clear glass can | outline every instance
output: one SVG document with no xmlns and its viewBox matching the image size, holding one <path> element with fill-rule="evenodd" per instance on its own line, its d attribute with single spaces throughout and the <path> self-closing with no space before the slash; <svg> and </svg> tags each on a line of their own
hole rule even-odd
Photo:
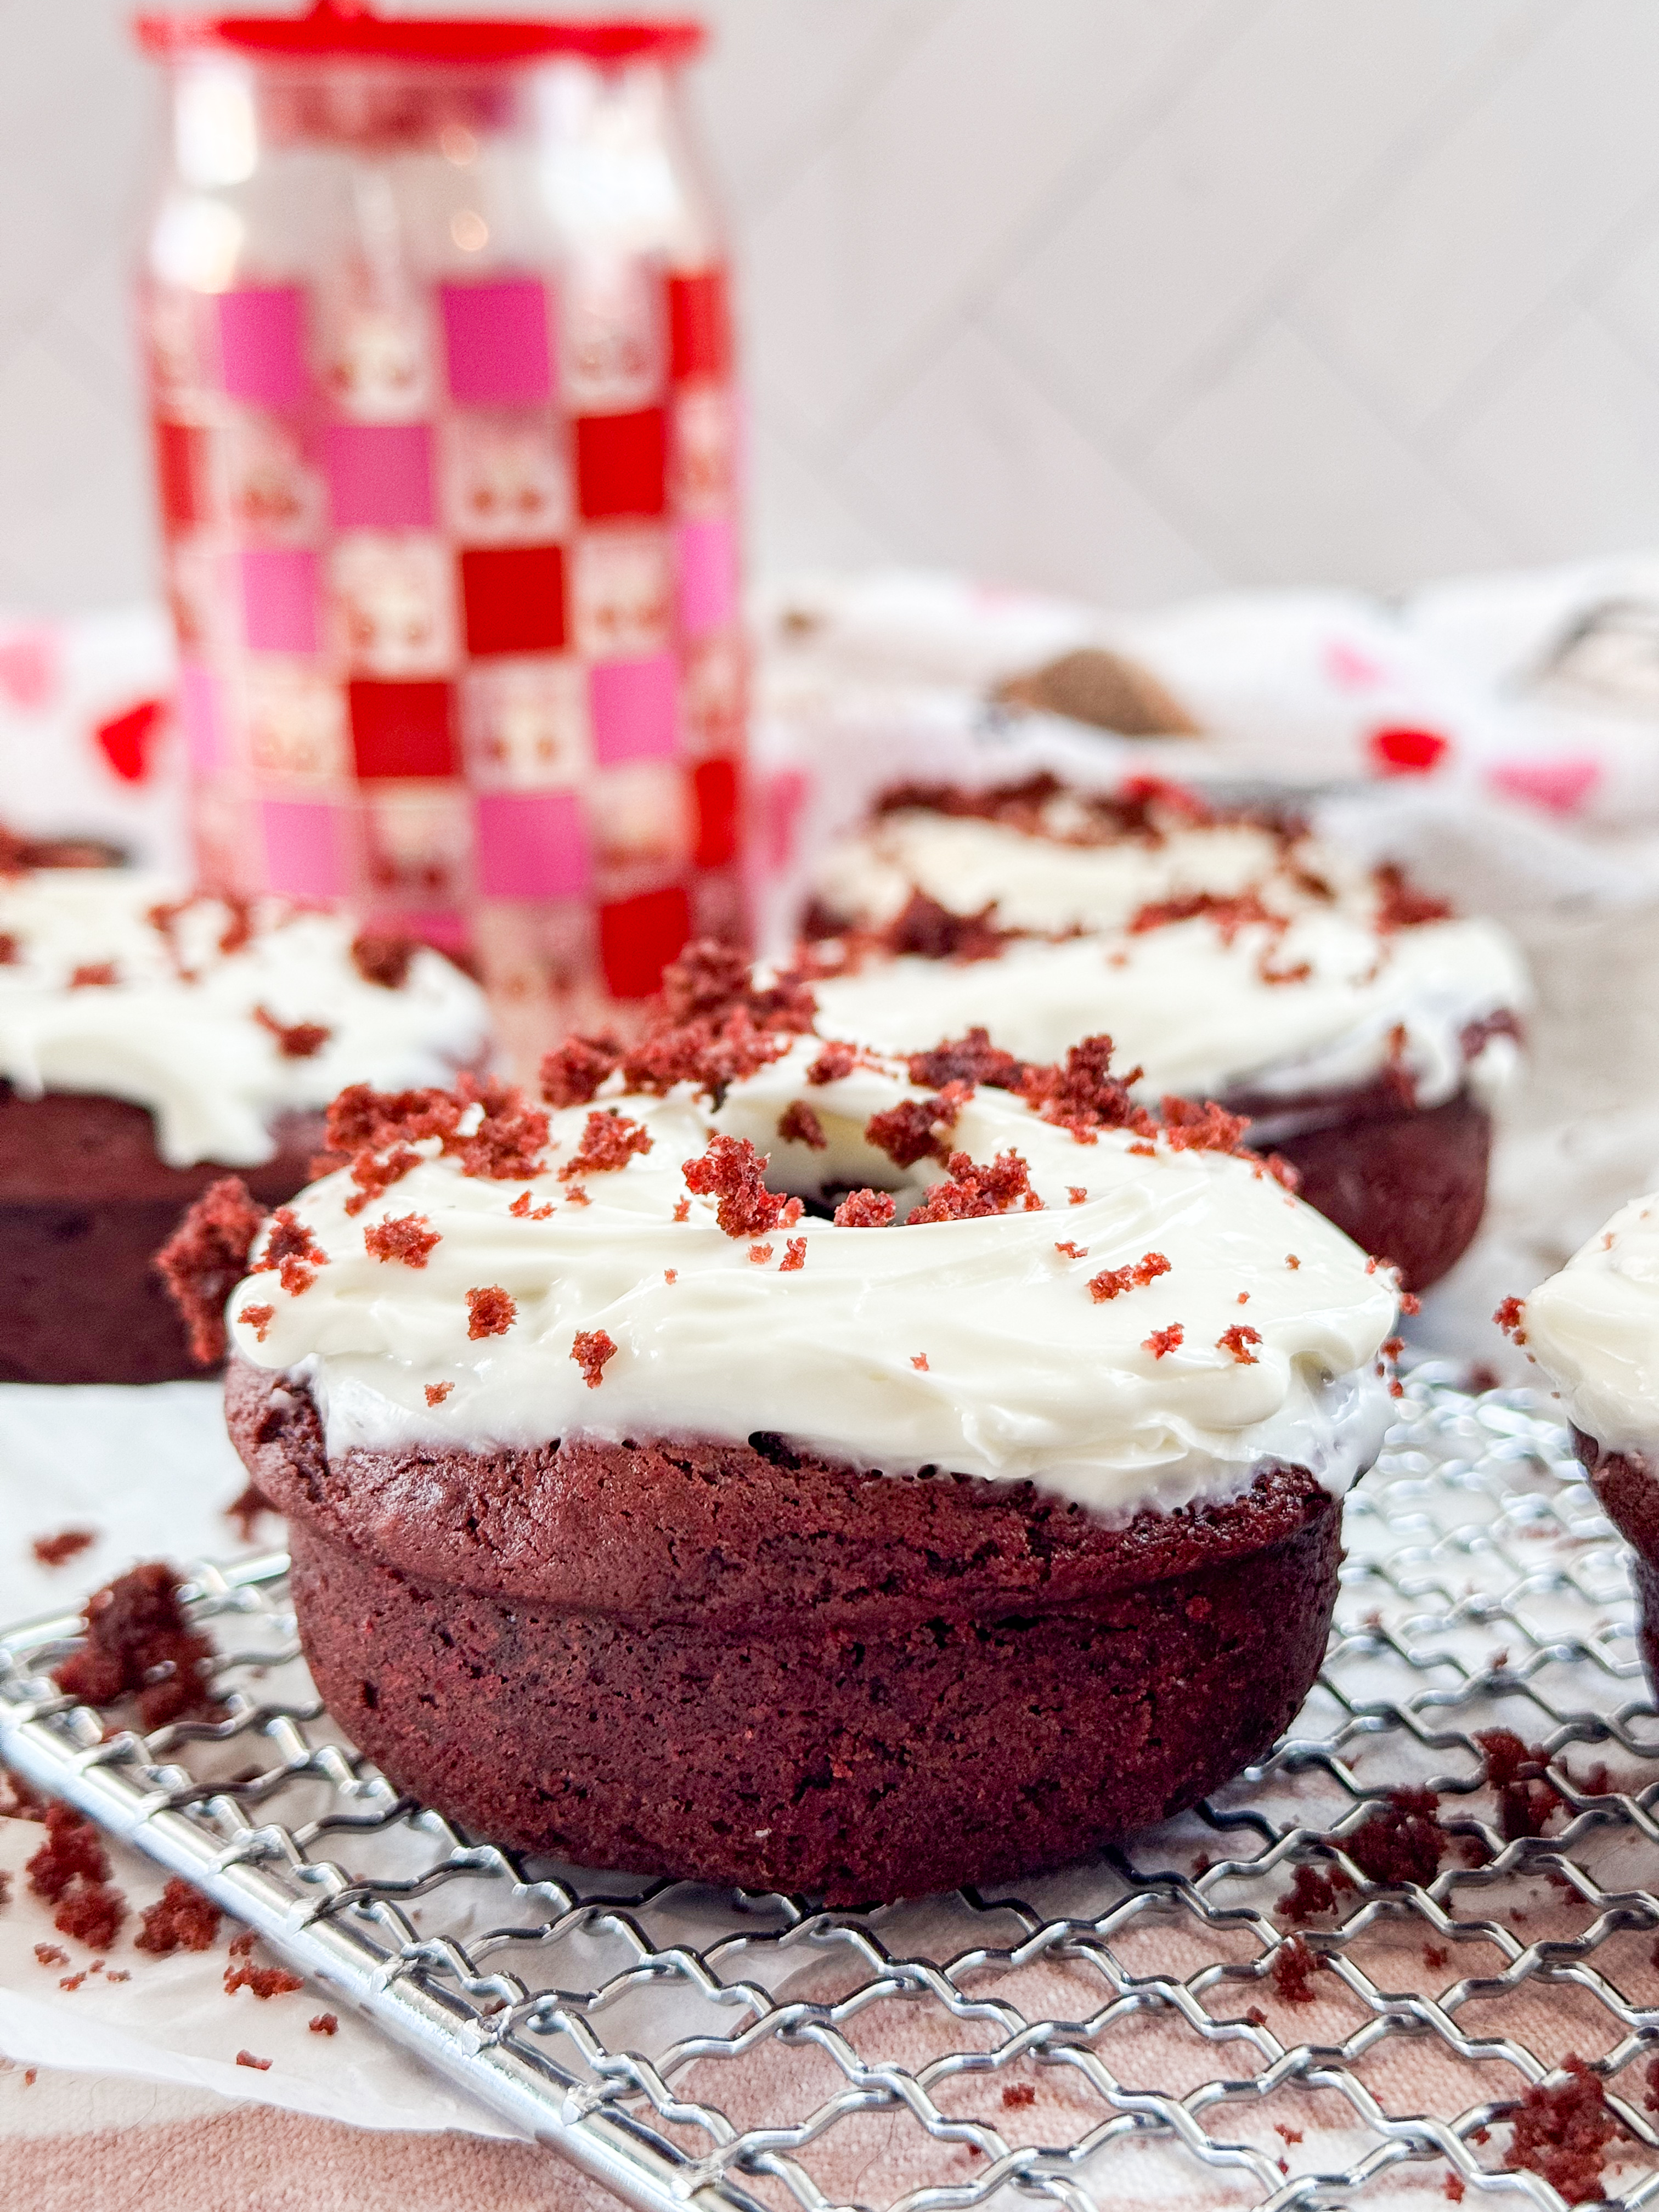
<svg viewBox="0 0 1659 2212">
<path fill-rule="evenodd" d="M 141 288 L 167 592 L 177 631 L 199 870 L 212 886 L 351 902 L 380 924 L 477 954 L 520 1059 L 567 1024 L 595 1021 L 642 998 L 690 934 L 745 937 L 742 835 L 747 670 L 741 618 L 739 422 L 726 253 L 685 114 L 681 80 L 702 40 L 696 24 L 386 20 L 334 1 L 301 18 L 143 19 L 138 35 L 169 75 L 173 157 L 149 234 Z"/>
</svg>

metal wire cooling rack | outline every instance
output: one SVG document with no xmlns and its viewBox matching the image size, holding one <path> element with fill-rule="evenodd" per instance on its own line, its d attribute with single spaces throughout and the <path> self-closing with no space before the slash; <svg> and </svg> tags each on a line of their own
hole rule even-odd
<svg viewBox="0 0 1659 2212">
<path fill-rule="evenodd" d="M 1446 1369 L 1420 1367 L 1382 1462 L 1349 1502 L 1342 1599 L 1325 1672 L 1293 1730 L 1266 1762 L 1192 1813 L 1096 1863 L 1026 1884 L 859 1912 L 518 1861 L 397 1795 L 331 1727 L 297 1658 L 280 1556 L 198 1572 L 186 1597 L 218 1644 L 224 1720 L 103 1738 L 99 1717 L 58 1696 L 46 1674 L 76 1632 L 70 1616 L 0 1638 L 0 1755 L 256 1925 L 281 1955 L 459 2084 L 648 2212 L 797 2212 L 854 2206 L 937 2212 L 1046 2197 L 1073 2212 L 1136 2205 L 1375 2206 L 1502 2191 L 1551 2208 L 1563 2200 L 1538 2174 L 1504 2171 L 1505 2115 L 1574 2048 L 1592 2061 L 1625 2133 L 1601 2185 L 1632 2208 L 1659 2197 L 1659 2136 L 1644 2101 L 1647 2061 L 1659 2047 L 1659 1720 L 1644 1697 L 1622 1554 L 1547 1412 L 1528 1393 L 1462 1394 Z M 1346 1850 L 1389 1790 L 1410 1783 L 1441 1792 L 1442 1869 L 1427 1887 L 1368 1881 Z M 1546 1835 L 1507 1838 L 1475 1735 L 1498 1725 L 1543 1745 L 1559 1802 Z M 1330 1909 L 1298 1925 L 1286 1909 L 1298 1868 L 1346 1878 Z"/>
</svg>

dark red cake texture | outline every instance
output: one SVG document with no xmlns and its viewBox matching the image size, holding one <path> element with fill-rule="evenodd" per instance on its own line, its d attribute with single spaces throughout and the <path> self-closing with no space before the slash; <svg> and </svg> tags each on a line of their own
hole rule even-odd
<svg viewBox="0 0 1659 2212">
<path fill-rule="evenodd" d="M 171 1169 L 158 1156 L 153 1119 L 146 1109 L 113 1097 L 58 1092 L 27 1100 L 0 1084 L 0 1380 L 58 1383 L 90 1382 L 144 1383 L 200 1375 L 185 1327 L 153 1263 L 186 1208 L 227 1170 L 211 1163 Z M 286 1116 L 274 1132 L 278 1148 L 271 1161 L 238 1172 L 261 1206 L 282 1204 L 304 1186 L 324 1136 L 322 1115 Z"/>
<path fill-rule="evenodd" d="M 1575 1426 L 1574 1446 L 1603 1510 L 1633 1550 L 1632 1571 L 1638 1603 L 1638 1642 L 1651 1687 L 1659 1697 L 1659 1453 L 1612 1452 Z"/>
<path fill-rule="evenodd" d="M 641 1437 L 483 1453 L 424 1446 L 326 1457 L 319 1418 L 304 1393 L 234 1358 L 226 1378 L 230 1431 L 256 1484 L 289 1519 L 295 1601 L 311 1668 L 336 1718 L 398 1784 L 492 1840 L 586 1863 L 859 1902 L 1025 1875 L 1073 1859 L 1182 1808 L 1263 1753 L 1298 1710 L 1322 1658 L 1337 1582 L 1340 1505 L 1304 1469 L 1266 1467 L 1237 1501 L 1140 1514 L 1116 1527 L 1030 1486 L 944 1474 L 893 1478 L 808 1454 L 760 1433 L 738 1444 Z"/>
</svg>

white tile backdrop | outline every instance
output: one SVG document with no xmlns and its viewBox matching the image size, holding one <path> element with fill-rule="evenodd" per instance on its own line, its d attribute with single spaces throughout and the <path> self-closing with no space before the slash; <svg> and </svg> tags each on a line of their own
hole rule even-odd
<svg viewBox="0 0 1659 2212">
<path fill-rule="evenodd" d="M 1653 0 L 708 0 L 719 44 L 702 77 L 702 108 L 740 245 L 754 413 L 757 558 L 769 567 L 921 559 L 1137 604 L 1225 581 L 1342 580 L 1386 587 L 1438 572 L 1659 542 L 1659 8 Z M 153 555 L 124 283 L 155 144 L 155 88 L 128 51 L 118 0 L 0 0 L 0 601 L 62 608 L 149 589 Z"/>
</svg>

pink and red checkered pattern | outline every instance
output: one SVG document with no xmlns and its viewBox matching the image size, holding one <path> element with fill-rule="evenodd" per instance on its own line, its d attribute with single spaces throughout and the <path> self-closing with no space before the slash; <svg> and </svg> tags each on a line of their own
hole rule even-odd
<svg viewBox="0 0 1659 2212">
<path fill-rule="evenodd" d="M 211 296 L 156 294 L 155 455 L 173 598 L 183 652 L 180 708 L 197 791 L 204 873 L 232 886 L 356 901 L 390 920 L 457 942 L 481 901 L 578 908 L 612 995 L 647 992 L 689 930 L 733 908 L 739 840 L 744 705 L 732 355 L 724 270 L 716 266 L 665 275 L 644 264 L 626 282 L 573 301 L 541 274 L 520 270 L 436 287 L 390 319 L 297 285 L 250 285 Z"/>
</svg>

